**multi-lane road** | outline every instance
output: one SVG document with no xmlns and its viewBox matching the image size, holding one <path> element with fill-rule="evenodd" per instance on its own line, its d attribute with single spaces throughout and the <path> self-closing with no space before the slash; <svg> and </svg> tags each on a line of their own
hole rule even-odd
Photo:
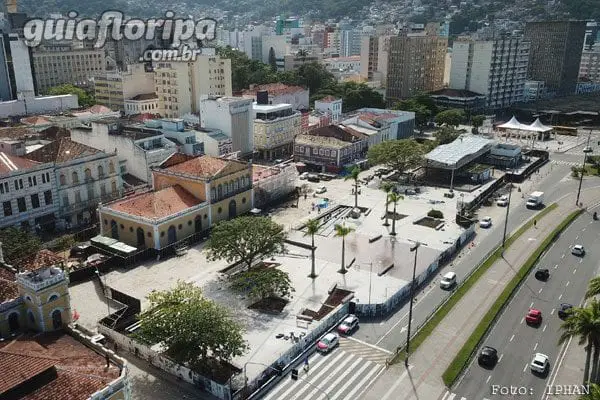
<svg viewBox="0 0 600 400">
<path fill-rule="evenodd" d="M 516 398 L 543 399 L 548 389 L 552 387 L 553 379 L 560 366 L 560 347 L 558 343 L 561 321 L 557 314 L 560 303 L 569 303 L 577 306 L 582 304 L 588 281 L 598 273 L 600 254 L 600 221 L 593 221 L 589 213 L 585 213 L 561 234 L 559 238 L 541 258 L 536 267 L 550 269 L 550 278 L 545 282 L 537 280 L 533 273 L 528 276 L 483 342 L 484 345 L 496 348 L 500 359 L 495 368 L 487 369 L 479 366 L 475 357 L 456 387 L 444 395 L 444 400 L 476 400 L 502 398 Z M 530 369 L 530 364 L 535 353 L 542 353 L 548 356 L 550 361 L 549 373 L 544 376 L 534 375 Z M 542 322 L 536 327 L 530 326 L 525 322 L 524 317 L 529 308 L 536 308 L 542 311 Z M 576 244 L 583 244 L 586 250 L 585 257 L 578 257 L 571 254 L 570 247 Z M 506 395 L 512 389 L 513 393 L 521 393 L 514 396 Z M 574 386 L 582 382 L 571 382 Z"/>
</svg>

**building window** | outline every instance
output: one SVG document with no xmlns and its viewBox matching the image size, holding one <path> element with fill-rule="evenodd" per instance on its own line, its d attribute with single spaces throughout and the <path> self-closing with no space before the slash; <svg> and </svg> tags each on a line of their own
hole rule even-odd
<svg viewBox="0 0 600 400">
<path fill-rule="evenodd" d="M 211 201 L 215 201 L 216 199 L 216 192 L 214 188 L 211 188 Z"/>
<path fill-rule="evenodd" d="M 117 185 L 116 181 L 112 181 L 111 184 L 111 190 L 114 196 L 117 192 Z"/>
<path fill-rule="evenodd" d="M 9 201 L 5 201 L 4 203 L 3 201 L 3 206 L 4 216 L 8 216 L 12 215 L 12 209 L 11 202 Z"/>
<path fill-rule="evenodd" d="M 192 221 L 190 221 L 192 220 L 188 221 L 188 226 L 191 226 L 192 225 Z"/>
<path fill-rule="evenodd" d="M 125 229 L 123 228 L 125 228 L 123 224 L 120 224 L 120 229 L 123 230 Z"/>
<path fill-rule="evenodd" d="M 130 227 L 129 230 L 132 234 L 133 231 L 133 227 Z"/>
<path fill-rule="evenodd" d="M 108 223 L 107 219 L 104 219 L 104 224 L 107 225 Z"/>
<path fill-rule="evenodd" d="M 218 209 L 218 213 L 221 214 L 222 210 L 222 207 L 219 207 Z"/>
<path fill-rule="evenodd" d="M 182 224 L 179 224 L 178 227 L 179 230 L 181 230 L 183 226 Z"/>
<path fill-rule="evenodd" d="M 78 184 L 79 182 L 79 180 L 78 175 L 76 171 L 75 170 L 72 174 L 72 180 L 73 184 Z"/>
<path fill-rule="evenodd" d="M 33 208 L 35 209 L 40 207 L 40 203 L 38 194 L 35 194 L 31 195 L 31 203 Z"/>
<path fill-rule="evenodd" d="M 102 197 L 106 196 L 106 185 L 105 183 L 101 183 L 100 185 L 100 189 L 101 195 Z"/>
<path fill-rule="evenodd" d="M 17 199 L 17 203 L 19 212 L 24 212 L 27 210 L 26 207 L 26 202 L 24 197 L 21 197 Z"/>
<path fill-rule="evenodd" d="M 221 184 L 219 184 L 218 187 L 218 198 L 221 199 L 223 195 L 223 189 Z"/>
<path fill-rule="evenodd" d="M 66 178 L 64 174 L 61 174 L 59 178 L 60 184 L 62 186 L 66 185 Z"/>
<path fill-rule="evenodd" d="M 208 216 L 206 213 L 204 216 L 204 219 L 207 219 L 208 217 Z"/>
<path fill-rule="evenodd" d="M 88 168 L 87 167 L 84 171 L 85 176 L 85 180 L 88 181 L 92 179 L 92 177 L 91 170 Z"/>
<path fill-rule="evenodd" d="M 44 200 L 46 205 L 52 204 L 53 202 L 52 196 L 52 192 L 49 190 L 48 190 L 44 192 Z"/>
<path fill-rule="evenodd" d="M 104 176 L 104 172 L 103 167 L 102 165 L 98 165 L 97 169 L 98 173 L 98 177 L 101 178 Z"/>
<path fill-rule="evenodd" d="M 245 204 L 246 202 L 246 198 L 244 198 L 246 197 L 242 198 L 242 203 Z"/>
<path fill-rule="evenodd" d="M 79 190 L 78 189 L 75 193 L 75 203 L 81 203 L 82 199 L 81 201 L 81 194 Z"/>
<path fill-rule="evenodd" d="M 112 160 L 109 164 L 109 172 L 110 174 L 114 174 L 115 172 L 114 162 L 113 164 Z"/>
<path fill-rule="evenodd" d="M 160 234 L 161 237 L 164 237 L 165 236 L 165 232 L 163 230 Z"/>
<path fill-rule="evenodd" d="M 152 237 L 152 233 L 149 231 L 148 230 L 147 235 L 149 238 Z"/>
<path fill-rule="evenodd" d="M 9 186 L 8 182 L 3 182 L 5 183 L 0 183 L 0 194 L 9 193 Z"/>
</svg>

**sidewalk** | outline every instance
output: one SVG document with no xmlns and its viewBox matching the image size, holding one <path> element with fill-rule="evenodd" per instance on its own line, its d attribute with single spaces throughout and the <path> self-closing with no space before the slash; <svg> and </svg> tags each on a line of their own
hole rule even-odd
<svg viewBox="0 0 600 400">
<path fill-rule="evenodd" d="M 552 387 L 555 388 L 561 387 L 567 390 L 583 383 L 584 369 L 584 362 L 586 355 L 584 346 L 578 345 L 578 339 L 574 338 L 569 345 L 563 359 L 559 363 L 558 367 L 560 368 L 554 380 L 547 383 Z M 552 393 L 544 400 L 572 400 L 577 397 L 572 394 L 563 394 L 561 395 Z"/>
<path fill-rule="evenodd" d="M 532 227 L 522 235 L 520 240 L 514 243 L 505 253 L 504 258 L 497 261 L 456 305 L 421 346 L 410 357 L 408 372 L 403 363 L 392 365 L 360 399 L 368 400 L 423 399 L 431 400 L 440 398 L 447 389 L 441 378 L 443 373 L 480 321 L 481 317 L 486 313 L 511 279 L 543 239 L 549 235 L 556 226 L 574 210 L 574 193 L 559 201 L 559 206 L 537 222 L 537 228 Z M 600 189 L 594 189 L 584 195 L 588 198 L 600 199 Z M 590 204 L 588 199 L 585 203 Z"/>
</svg>

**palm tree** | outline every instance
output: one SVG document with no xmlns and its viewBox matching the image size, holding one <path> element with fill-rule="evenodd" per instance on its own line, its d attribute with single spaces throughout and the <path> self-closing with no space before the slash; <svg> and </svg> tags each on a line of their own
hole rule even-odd
<svg viewBox="0 0 600 400">
<path fill-rule="evenodd" d="M 355 206 L 353 207 L 357 208 L 358 206 L 357 198 L 358 194 L 358 178 L 361 171 L 359 167 L 354 167 L 351 172 L 345 179 L 345 180 L 349 180 L 350 179 L 354 180 L 354 186 Z"/>
<path fill-rule="evenodd" d="M 579 397 L 579 400 L 600 400 L 600 385 L 596 384 L 591 384 L 589 387 L 589 393 L 586 394 Z"/>
<path fill-rule="evenodd" d="M 335 236 L 343 238 L 342 239 L 342 262 L 341 269 L 337 272 L 344 274 L 348 271 L 346 270 L 345 265 L 345 237 L 353 231 L 354 229 L 350 227 L 346 227 L 345 225 L 336 224 L 334 227 L 336 232 Z"/>
<path fill-rule="evenodd" d="M 562 333 L 559 339 L 559 345 L 567 341 L 570 337 L 575 336 L 579 337 L 579 345 L 587 344 L 586 349 L 586 358 L 584 370 L 584 384 L 589 383 L 598 383 L 598 364 L 600 357 L 600 304 L 597 299 L 592 299 L 586 308 L 574 308 L 571 314 L 561 326 Z M 591 372 L 590 369 L 590 360 L 592 360 L 591 365 Z"/>
<path fill-rule="evenodd" d="M 593 297 L 600 294 L 600 277 L 596 277 L 591 280 L 588 285 L 588 289 L 585 295 L 586 300 L 587 299 Z"/>
<path fill-rule="evenodd" d="M 315 270 L 315 249 L 314 236 L 318 233 L 319 229 L 319 221 L 316 219 L 311 219 L 307 221 L 306 226 L 306 232 L 304 236 L 310 235 L 312 241 L 311 256 L 312 260 L 311 271 L 309 277 L 313 279 L 317 277 Z"/>
<path fill-rule="evenodd" d="M 390 235 L 395 236 L 396 234 L 395 228 L 396 222 L 396 209 L 398 201 L 402 200 L 405 198 L 404 197 L 394 192 L 392 192 L 388 194 L 388 203 L 393 203 L 394 205 L 393 211 L 392 232 L 390 232 Z"/>
<path fill-rule="evenodd" d="M 301 57 L 299 58 L 303 61 L 305 61 L 308 54 L 307 50 L 303 49 L 299 49 L 297 53 L 297 57 Z"/>
<path fill-rule="evenodd" d="M 385 221 L 383 225 L 385 226 L 389 226 L 388 216 L 389 200 L 389 194 L 393 188 L 394 186 L 392 183 L 388 182 L 384 182 L 382 186 L 381 185 L 382 190 L 386 193 L 386 200 Z"/>
</svg>

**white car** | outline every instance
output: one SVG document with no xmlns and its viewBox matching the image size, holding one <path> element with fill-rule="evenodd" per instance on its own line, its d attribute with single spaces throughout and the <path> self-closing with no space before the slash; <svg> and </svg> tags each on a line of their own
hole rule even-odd
<svg viewBox="0 0 600 400">
<path fill-rule="evenodd" d="M 534 372 L 542 374 L 546 373 L 549 367 L 549 363 L 548 356 L 545 355 L 541 353 L 536 353 L 531 363 L 530 367 L 532 372 Z"/>
<path fill-rule="evenodd" d="M 444 289 L 448 289 L 455 285 L 457 276 L 454 272 L 447 272 L 442 278 L 440 282 L 440 288 Z"/>
<path fill-rule="evenodd" d="M 508 204 L 508 197 L 507 195 L 503 195 L 497 200 L 496 204 L 501 207 L 506 207 Z"/>
<path fill-rule="evenodd" d="M 339 335 L 331 331 L 321 338 L 317 343 L 316 347 L 317 351 L 324 353 L 328 353 L 332 350 L 339 345 Z"/>
<path fill-rule="evenodd" d="M 585 250 L 583 246 L 579 244 L 575 245 L 574 245 L 571 250 L 571 253 L 576 256 L 584 256 L 585 252 Z"/>
<path fill-rule="evenodd" d="M 352 314 L 351 314 L 347 316 L 337 328 L 337 331 L 341 334 L 348 334 L 354 331 L 354 330 L 358 328 L 359 320 L 357 316 Z"/>
<path fill-rule="evenodd" d="M 326 192 L 327 190 L 328 189 L 324 186 L 322 186 L 318 188 L 317 187 L 316 194 L 322 194 Z"/>
<path fill-rule="evenodd" d="M 299 179 L 302 180 L 306 180 L 308 178 L 309 174 L 308 172 L 303 172 L 305 173 L 300 174 Z"/>
<path fill-rule="evenodd" d="M 481 228 L 487 228 L 491 227 L 492 223 L 492 221 L 491 217 L 487 216 L 481 219 L 479 224 Z"/>
</svg>

